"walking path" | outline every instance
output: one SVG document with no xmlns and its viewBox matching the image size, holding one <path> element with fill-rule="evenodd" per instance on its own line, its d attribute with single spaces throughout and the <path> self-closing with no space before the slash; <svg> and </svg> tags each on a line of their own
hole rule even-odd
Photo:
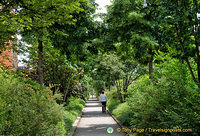
<svg viewBox="0 0 200 136">
<path fill-rule="evenodd" d="M 102 108 L 96 97 L 94 99 L 90 98 L 86 104 L 84 110 L 83 108 L 83 113 L 79 124 L 78 125 L 76 130 L 74 136 L 126 136 L 124 135 L 126 134 L 117 132 L 117 128 L 119 128 L 118 124 L 115 121 L 108 113 L 102 113 Z M 112 134 L 108 134 L 107 132 L 107 128 L 109 127 L 111 127 L 115 130 L 114 131 Z"/>
</svg>

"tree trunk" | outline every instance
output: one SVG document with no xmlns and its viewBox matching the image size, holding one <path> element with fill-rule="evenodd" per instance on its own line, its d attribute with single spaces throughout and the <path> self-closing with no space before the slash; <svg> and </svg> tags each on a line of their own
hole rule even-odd
<svg viewBox="0 0 200 136">
<path fill-rule="evenodd" d="M 71 79 L 69 79 L 69 80 L 66 91 L 64 93 L 64 100 L 63 98 L 64 102 L 67 102 L 67 96 L 68 94 L 71 81 Z"/>
<path fill-rule="evenodd" d="M 113 76 L 113 83 L 114 85 L 113 86 L 115 87 L 115 76 Z"/>
<path fill-rule="evenodd" d="M 53 87 L 54 85 L 53 89 L 54 87 L 53 91 L 53 95 L 54 95 L 57 89 L 57 86 L 56 81 L 57 83 L 55 76 L 55 72 L 57 68 L 57 64 L 53 64 L 52 67 L 53 65 L 53 72 L 52 70 L 53 74 Z"/>
<path fill-rule="evenodd" d="M 124 103 L 123 102 L 121 91 L 121 86 L 120 81 L 116 81 L 116 84 L 118 96 L 120 100 L 120 103 Z"/>
<path fill-rule="evenodd" d="M 123 100 L 121 90 L 121 85 L 119 80 L 119 88 L 118 89 L 120 90 L 118 90 L 120 101 L 120 103 L 123 103 Z"/>
<path fill-rule="evenodd" d="M 38 40 L 38 72 L 40 87 L 42 88 L 44 82 L 43 67 L 43 58 L 42 60 L 43 56 L 43 45 L 41 44 L 43 44 L 41 40 Z"/>
<path fill-rule="evenodd" d="M 188 58 L 185 52 L 184 44 L 181 38 L 182 38 L 181 31 L 179 35 L 178 28 L 179 27 L 175 26 L 176 28 L 176 32 L 179 43 L 180 43 L 182 52 L 184 56 L 185 60 L 187 64 L 191 75 L 193 80 L 196 84 L 198 87 L 199 89 L 200 87 L 199 82 L 197 81 L 195 77 L 191 66 Z"/>
<path fill-rule="evenodd" d="M 109 76 L 109 80 L 108 78 L 109 82 L 108 80 L 109 92 L 111 88 L 111 86 L 110 88 L 111 84 L 111 80 L 110 82 L 111 78 L 110 80 L 110 73 Z"/>
<path fill-rule="evenodd" d="M 123 82 L 124 83 L 123 88 L 123 92 L 125 93 L 124 96 L 124 102 L 125 100 L 127 96 L 126 92 L 127 94 L 128 84 L 128 77 L 127 75 Z"/>
<path fill-rule="evenodd" d="M 149 49 L 148 47 L 149 59 L 148 57 L 149 65 L 149 79 L 153 79 L 152 72 L 153 74 L 153 52 L 151 46 Z"/>
</svg>

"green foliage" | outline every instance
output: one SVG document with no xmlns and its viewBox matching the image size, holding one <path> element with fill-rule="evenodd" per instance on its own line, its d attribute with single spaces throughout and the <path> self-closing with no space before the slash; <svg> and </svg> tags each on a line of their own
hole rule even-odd
<svg viewBox="0 0 200 136">
<path fill-rule="evenodd" d="M 65 126 L 67 132 L 69 132 L 72 126 L 78 115 L 79 115 L 83 108 L 85 104 L 85 101 L 79 98 L 71 97 L 70 96 L 69 101 L 68 105 L 64 108 L 68 111 L 65 112 L 65 118 L 64 120 L 66 125 Z"/>
<path fill-rule="evenodd" d="M 77 1 L 53 0 L 48 1 L 44 0 L 22 0 L 18 1 L 6 0 L 2 0 L 0 3 L 0 17 L 1 15 L 0 22 L 0 45 L 3 46 L 5 41 L 12 40 L 14 39 L 13 36 L 20 31 L 20 32 L 24 32 L 24 30 L 31 32 L 32 32 L 29 41 L 34 39 L 37 38 L 43 39 L 43 35 L 47 34 L 47 28 L 51 26 L 56 22 L 62 24 L 72 24 L 77 21 L 74 17 L 73 19 L 71 14 L 75 12 L 78 13 L 84 10 L 78 6 L 81 4 Z"/>
<path fill-rule="evenodd" d="M 119 96 L 117 92 L 118 91 L 114 91 L 110 92 L 106 91 L 105 95 L 106 95 L 108 100 L 107 101 L 107 105 L 108 109 L 112 112 L 115 108 L 116 110 L 116 108 L 120 103 Z"/>
<path fill-rule="evenodd" d="M 101 80 L 102 80 L 106 81 L 111 79 L 115 76 L 117 78 L 118 78 L 120 74 L 121 76 L 123 73 L 122 68 L 124 68 L 124 66 L 121 61 L 120 61 L 118 56 L 114 54 L 101 54 L 103 55 L 99 55 L 97 59 L 94 61 L 96 61 L 96 65 L 93 67 L 95 67 L 94 76 L 97 75 L 103 75 L 101 76 Z"/>
<path fill-rule="evenodd" d="M 0 3 L 0 31 L 1 29 L 0 34 L 0 48 L 1 52 L 2 50 L 5 46 L 6 45 L 5 42 L 8 42 L 10 40 L 14 40 L 17 38 L 15 37 L 14 36 L 19 28 L 20 28 L 19 25 L 18 21 L 16 19 L 16 15 L 14 14 L 14 10 L 12 10 L 13 8 L 11 7 L 15 7 L 18 2 L 13 1 L 13 2 L 10 3 L 10 1 L 4 0 L 2 0 Z M 5 5 L 7 6 L 4 6 Z"/>
<path fill-rule="evenodd" d="M 69 103 L 67 107 L 66 108 L 67 111 L 75 111 L 75 115 L 77 113 L 80 113 L 82 110 L 84 106 L 85 102 L 79 98 L 78 99 L 74 97 L 71 97 L 67 100 L 69 100 Z"/>
<path fill-rule="evenodd" d="M 199 89 L 197 89 L 194 83 L 190 77 L 190 74 L 187 69 L 185 64 L 181 63 L 178 59 L 170 59 L 160 64 L 157 71 L 154 73 L 154 77 L 155 77 L 153 82 L 148 79 L 148 76 L 144 76 L 130 86 L 128 90 L 129 96 L 127 100 L 128 104 L 133 115 L 131 121 L 131 127 L 136 128 L 176 128 L 187 129 L 189 128 L 193 130 L 193 133 L 189 133 L 186 135 L 199 135 L 199 114 L 200 109 L 198 105 L 200 101 Z M 175 133 L 171 133 L 171 135 L 175 135 Z"/>
<path fill-rule="evenodd" d="M 94 89 L 95 89 L 97 94 L 101 93 L 105 86 L 105 82 L 102 80 L 94 80 L 93 85 Z"/>
<path fill-rule="evenodd" d="M 146 11 L 143 8 L 143 1 L 139 0 L 123 0 L 125 1 L 117 0 L 113 0 L 113 4 L 108 7 L 108 13 L 105 20 L 108 24 L 108 31 L 109 31 L 106 38 L 113 44 L 116 49 L 118 53 L 121 57 L 127 59 L 125 60 L 133 59 L 138 61 L 138 63 L 147 64 L 148 60 L 149 54 L 147 50 L 149 48 L 153 48 L 157 45 L 157 41 L 155 39 L 154 29 L 154 25 L 151 19 L 151 17 L 154 12 L 149 11 L 151 10 Z"/>
<path fill-rule="evenodd" d="M 78 115 L 81 111 L 86 102 L 79 98 L 70 97 L 69 103 L 65 108 L 61 105 L 57 104 L 55 99 L 59 99 L 57 98 L 61 97 L 57 94 L 52 97 L 52 92 L 48 88 L 40 89 L 40 85 L 34 81 L 28 79 L 24 79 L 16 76 L 12 76 L 4 73 L 0 70 L 0 116 L 0 135 L 14 135 L 18 136 L 31 135 L 49 135 L 64 136 L 71 128 L 73 123 Z M 66 109 L 67 111 L 63 110 Z"/>
<path fill-rule="evenodd" d="M 0 135 L 14 135 L 18 136 L 31 135 L 58 135 L 63 136 L 66 132 L 64 128 L 65 123 L 64 122 L 64 108 L 56 103 L 55 98 L 57 96 L 52 96 L 51 92 L 47 87 L 41 90 L 39 85 L 35 82 L 28 79 L 25 79 L 3 73 L 4 72 L 0 71 L 0 116 Z"/>
<path fill-rule="evenodd" d="M 131 111 L 129 106 L 128 103 L 124 102 L 126 103 L 119 104 L 116 109 L 113 110 L 113 113 L 116 118 L 124 125 L 126 126 L 130 126 L 130 122 L 132 114 L 132 111 Z"/>
<path fill-rule="evenodd" d="M 112 99 L 108 100 L 107 105 L 108 109 L 112 112 L 115 108 L 116 110 L 116 107 L 120 104 L 120 100 L 118 99 L 114 99 L 110 98 Z"/>
<path fill-rule="evenodd" d="M 1 52 L 5 41 L 16 39 L 12 36 L 19 32 L 23 35 L 23 40 L 32 45 L 29 49 L 30 54 L 29 59 L 32 73 L 24 75 L 38 81 L 37 69 L 43 78 L 44 77 L 45 85 L 49 85 L 54 92 L 59 91 L 64 94 L 64 102 L 70 94 L 78 96 L 84 94 L 87 100 L 89 92 L 85 86 L 90 81 L 90 87 L 100 93 L 106 87 L 112 88 L 114 86 L 114 90 L 110 92 L 106 92 L 108 99 L 107 106 L 122 123 L 126 125 L 131 125 L 132 128 L 192 128 L 194 132 L 186 135 L 200 135 L 200 110 L 199 106 L 200 102 L 200 97 L 198 88 L 200 80 L 199 42 L 200 36 L 197 28 L 199 21 L 195 15 L 200 12 L 200 2 L 189 0 L 147 0 L 147 5 L 144 5 L 144 0 L 113 0 L 112 5 L 108 7 L 108 13 L 105 17 L 104 23 L 98 23 L 94 21 L 92 15 L 95 11 L 96 5 L 94 0 L 22 0 L 17 1 L 13 0 L 1 0 L 0 5 L 0 48 Z M 69 131 L 74 121 L 82 109 L 85 103 L 83 100 L 70 96 L 65 112 L 63 107 L 56 104 L 55 100 L 58 96 L 52 96 L 51 91 L 47 88 L 40 89 L 39 84 L 31 80 L 20 78 L 15 75 L 11 76 L 0 71 L 0 135 L 65 135 L 65 130 Z M 153 57 L 157 57 L 154 61 L 154 71 L 152 80 L 149 80 L 147 75 L 145 75 L 135 82 L 132 82 L 146 72 L 138 63 L 143 64 L 152 64 Z M 88 75 L 94 79 L 84 79 L 84 70 L 86 70 Z M 122 100 L 122 93 L 127 103 L 120 104 L 120 100 Z M 41 45 L 38 55 L 36 52 L 39 42 Z M 89 64 L 79 62 L 89 60 Z M 15 15 L 10 11 L 15 8 Z M 38 59 L 41 64 L 38 70 Z M 104 53 L 107 51 L 112 51 L 112 53 Z M 98 56 L 92 56 L 92 54 L 98 54 Z M 54 47 L 61 49 L 57 51 Z M 43 58 L 38 56 L 39 52 Z M 184 59 L 188 64 L 183 63 Z"/>
<path fill-rule="evenodd" d="M 114 84 L 115 80 L 119 79 L 124 73 L 122 69 L 124 68 L 124 66 L 117 55 L 113 54 L 101 54 L 97 57 L 99 58 L 96 58 L 94 68 L 92 75 L 92 77 L 96 80 L 95 82 L 95 86 L 98 91 L 101 91 L 106 88 L 103 87 L 108 87 L 110 91 L 110 88 L 111 84 Z"/>
<path fill-rule="evenodd" d="M 43 63 L 44 79 L 44 83 L 46 86 L 50 86 L 50 87 L 54 94 L 56 92 L 62 93 L 65 96 L 63 101 L 66 101 L 67 97 L 68 97 L 73 93 L 77 95 L 83 94 L 87 97 L 87 89 L 84 84 L 87 84 L 87 80 L 85 81 L 83 74 L 82 68 L 79 67 L 71 62 L 67 59 L 66 55 L 62 54 L 62 52 L 58 49 L 54 48 L 49 41 L 45 41 L 45 45 L 43 48 L 44 53 L 43 54 Z M 37 77 L 37 72 L 38 64 L 36 60 L 38 60 L 38 55 L 39 54 L 34 51 L 38 49 L 37 48 L 36 46 L 30 46 L 32 47 L 28 47 L 28 54 L 29 61 L 25 62 L 29 67 L 20 70 L 24 73 L 24 77 L 28 77 L 39 82 L 38 75 Z"/>
<path fill-rule="evenodd" d="M 79 103 L 84 106 L 85 105 L 85 101 L 84 100 L 79 98 Z"/>
<path fill-rule="evenodd" d="M 77 62 L 78 60 L 85 61 L 87 57 L 90 53 L 88 51 L 88 46 L 90 46 L 90 45 L 89 41 L 96 37 L 97 37 L 97 31 L 95 23 L 93 20 L 93 15 L 95 12 L 96 7 L 96 3 L 92 0 L 82 0 L 80 1 L 79 1 L 81 10 L 80 12 L 76 12 L 72 13 L 72 19 L 77 21 L 72 25 L 72 24 L 59 23 L 54 24 L 49 30 L 51 34 L 49 36 L 52 41 L 53 45 L 57 48 L 60 48 L 67 56 L 70 61 Z M 54 30 L 57 29 L 57 31 Z"/>
<path fill-rule="evenodd" d="M 68 133 L 71 129 L 73 124 L 76 119 L 77 116 L 72 113 L 73 112 L 67 111 L 65 113 L 65 119 L 64 117 L 65 125 L 65 129 L 67 132 Z"/>
</svg>

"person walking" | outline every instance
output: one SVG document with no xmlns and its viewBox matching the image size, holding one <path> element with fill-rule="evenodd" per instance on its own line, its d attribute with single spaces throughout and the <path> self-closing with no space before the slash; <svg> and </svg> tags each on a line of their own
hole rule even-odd
<svg viewBox="0 0 200 136">
<path fill-rule="evenodd" d="M 101 104 L 100 97 L 101 93 L 99 93 L 98 96 L 98 100 Z"/>
<path fill-rule="evenodd" d="M 106 113 L 106 106 L 107 98 L 105 94 L 104 95 L 104 90 L 100 96 L 100 101 L 102 104 L 102 113 Z"/>
<path fill-rule="evenodd" d="M 93 91 L 91 92 L 92 98 L 93 100 L 93 95 L 94 95 Z"/>
</svg>

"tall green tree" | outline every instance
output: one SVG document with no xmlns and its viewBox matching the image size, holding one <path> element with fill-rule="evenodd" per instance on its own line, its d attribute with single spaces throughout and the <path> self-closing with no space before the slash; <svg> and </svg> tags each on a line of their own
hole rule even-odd
<svg viewBox="0 0 200 136">
<path fill-rule="evenodd" d="M 183 1 L 179 0 L 175 1 L 165 0 L 158 0 L 154 1 L 148 0 L 147 3 L 148 6 L 153 8 L 156 14 L 158 15 L 153 18 L 157 18 L 157 23 L 160 27 L 157 30 L 161 32 L 162 36 L 161 40 L 162 44 L 164 44 L 173 47 L 177 52 L 171 55 L 173 56 L 180 59 L 181 60 L 185 60 L 185 63 L 186 62 L 192 78 L 195 83 L 196 83 L 199 88 L 200 86 L 200 68 L 199 47 L 199 37 L 200 39 L 199 30 L 199 20 L 197 19 L 197 15 L 200 11 L 198 7 L 199 7 L 199 1 L 195 0 L 187 0 Z M 194 59 L 196 64 L 196 68 L 194 68 L 192 62 Z M 195 74 L 197 71 L 197 75 Z"/>
<path fill-rule="evenodd" d="M 76 23 L 72 24 L 61 23 L 57 23 L 53 24 L 51 28 L 49 30 L 51 34 L 49 36 L 52 40 L 53 46 L 62 50 L 63 54 L 67 55 L 68 59 L 77 63 L 76 61 L 86 61 L 88 54 L 89 54 L 88 49 L 91 43 L 91 40 L 98 36 L 98 28 L 96 27 L 96 23 L 98 23 L 94 21 L 94 15 L 96 8 L 97 4 L 92 0 L 87 0 L 83 1 L 79 1 L 81 10 L 80 12 L 74 12 L 70 15 L 72 15 L 72 20 L 76 20 Z"/>
<path fill-rule="evenodd" d="M 143 1 L 137 0 L 136 1 L 130 0 L 120 1 L 122 0 L 115 0 L 111 6 L 108 9 L 107 22 L 109 31 L 108 35 L 112 38 L 114 46 L 116 47 L 119 53 L 120 54 L 121 54 L 123 58 L 126 58 L 131 57 L 139 62 L 139 63 L 144 64 L 149 64 L 149 77 L 152 78 L 153 66 L 153 55 L 154 55 L 153 51 L 158 44 L 157 45 L 156 35 L 153 34 L 155 28 L 153 27 L 155 26 L 153 20 L 149 17 L 151 16 L 153 11 L 152 12 L 149 8 L 145 13 L 144 11 L 145 7 Z"/>
<path fill-rule="evenodd" d="M 119 57 L 114 54 L 101 54 L 103 55 L 99 55 L 97 59 L 95 61 L 96 64 L 94 66 L 93 75 L 93 79 L 98 80 L 104 81 L 106 88 L 107 86 L 109 91 L 111 90 L 111 86 L 116 86 L 118 82 L 117 82 L 124 74 L 122 68 L 124 68 L 124 66 L 120 60 L 119 61 Z M 118 89 L 119 98 L 123 98 L 121 96 L 120 89 Z"/>
<path fill-rule="evenodd" d="M 44 78 L 44 83 L 46 86 L 50 86 L 51 90 L 52 90 L 53 94 L 58 93 L 64 94 L 63 95 L 63 101 L 67 101 L 68 96 L 69 96 L 73 93 L 81 92 L 80 91 L 79 86 L 82 74 L 81 68 L 73 64 L 68 60 L 67 59 L 66 55 L 62 54 L 61 51 L 53 47 L 53 45 L 49 42 L 51 41 L 44 41 L 44 45 L 45 45 L 43 49 L 44 53 L 43 54 L 43 58 Z M 37 62 L 38 52 L 36 52 L 37 48 L 37 46 L 32 46 L 27 50 L 28 56 L 28 61 L 25 62 L 27 66 L 26 68 L 22 69 L 22 71 L 25 75 L 26 76 L 32 79 L 37 81 L 39 80 L 37 72 L 37 66 L 38 66 Z"/>
<path fill-rule="evenodd" d="M 78 1 L 52 0 L 48 1 L 44 0 L 35 0 L 33 1 L 23 1 L 20 3 L 20 7 L 19 16 L 23 18 L 27 18 L 31 21 L 27 24 L 30 28 L 31 29 L 27 29 L 25 25 L 24 29 L 20 32 L 24 35 L 26 35 L 26 41 L 31 41 L 28 39 L 35 40 L 36 40 L 38 45 L 38 70 L 39 82 L 41 86 L 41 88 L 44 82 L 43 67 L 43 63 L 42 59 L 43 55 L 43 44 L 46 38 L 47 38 L 49 26 L 50 27 L 56 23 L 61 24 L 71 24 L 76 22 L 76 20 L 72 18 L 72 13 L 77 12 L 77 13 L 82 10 Z"/>
</svg>

